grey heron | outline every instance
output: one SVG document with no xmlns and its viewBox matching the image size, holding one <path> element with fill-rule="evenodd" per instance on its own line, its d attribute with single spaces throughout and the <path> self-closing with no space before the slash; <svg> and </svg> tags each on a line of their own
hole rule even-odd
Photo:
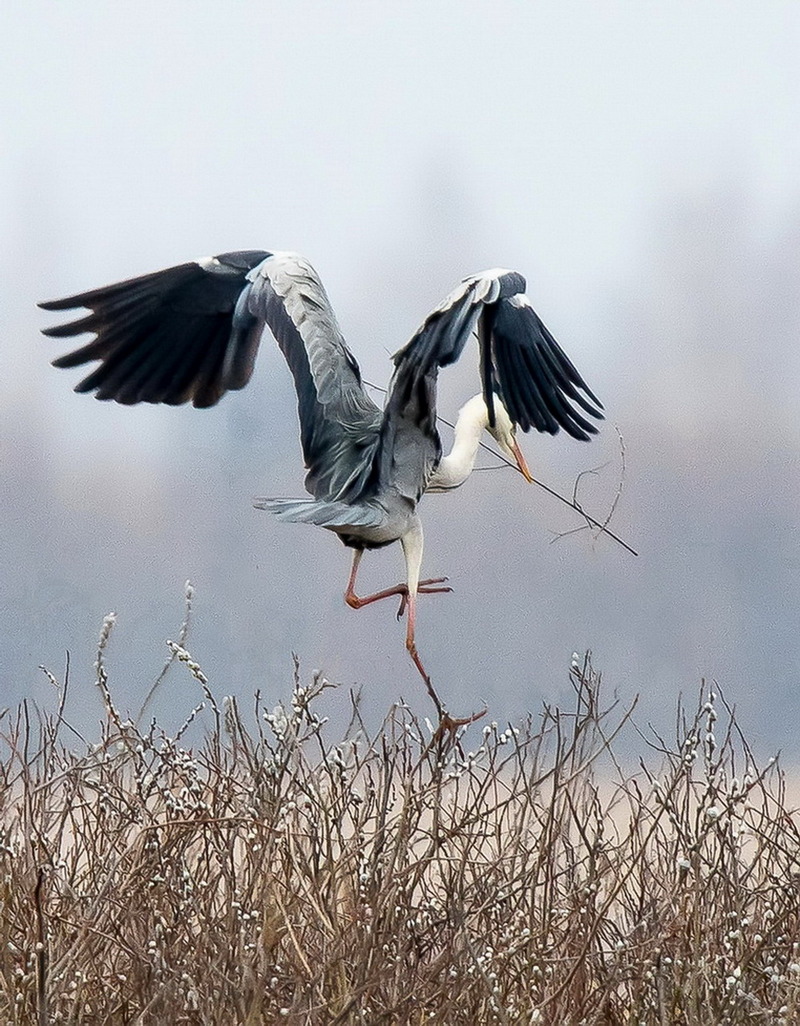
<svg viewBox="0 0 800 1026">
<path fill-rule="evenodd" d="M 312 498 L 259 500 L 258 506 L 275 514 L 279 520 L 316 524 L 336 533 L 355 552 L 344 599 L 355 609 L 389 596 L 400 596 L 400 614 L 407 609 L 406 647 L 443 719 L 446 715 L 418 653 L 415 640 L 417 594 L 446 591 L 445 578 L 420 579 L 424 536 L 417 507 L 423 492 L 456 489 L 471 474 L 483 429 L 487 430 L 530 482 L 531 476 L 516 439 L 516 428 L 555 434 L 561 429 L 577 440 L 587 440 L 598 430 L 587 417 L 602 419 L 602 406 L 531 306 L 525 294 L 526 280 L 518 272 L 497 268 L 468 277 L 428 315 L 417 332 L 393 357 L 394 371 L 382 411 L 368 395 L 356 361 L 345 342 L 320 278 L 305 257 L 289 252 L 240 251 L 184 264 L 40 305 L 49 312 L 87 308 L 88 316 L 43 330 L 55 339 L 94 332 L 94 339 L 52 362 L 65 369 L 99 360 L 99 364 L 74 389 L 127 405 L 141 402 L 214 406 L 227 391 L 243 388 L 250 379 L 263 330 L 268 326 L 291 370 L 297 394 L 301 444 L 307 473 L 304 484 Z M 461 408 L 455 427 L 453 449 L 445 456 L 437 427 L 436 398 L 438 370 L 457 360 L 474 331 L 478 337 L 481 392 Z M 405 556 L 406 581 L 364 598 L 355 594 L 356 578 L 363 551 L 388 545 L 399 540 Z"/>
</svg>

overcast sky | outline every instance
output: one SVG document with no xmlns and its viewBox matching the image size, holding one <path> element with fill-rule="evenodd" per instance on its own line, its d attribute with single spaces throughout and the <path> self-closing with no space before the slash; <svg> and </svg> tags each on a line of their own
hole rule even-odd
<svg viewBox="0 0 800 1026">
<path fill-rule="evenodd" d="M 121 607 L 135 567 L 116 579 L 113 553 L 100 551 L 104 523 L 113 518 L 146 562 L 148 527 L 165 509 L 163 466 L 178 460 L 217 459 L 232 417 L 268 416 L 259 476 L 236 481 L 246 530 L 286 554 L 296 544 L 295 573 L 309 573 L 305 560 L 325 559 L 325 602 L 341 603 L 346 561 L 327 536 L 298 542 L 250 520 L 249 497 L 261 490 L 300 492 L 301 480 L 291 390 L 271 387 L 272 353 L 252 394 L 230 397 L 198 427 L 193 411 L 111 407 L 71 393 L 77 374 L 53 371 L 48 361 L 60 351 L 37 333 L 47 321 L 34 303 L 199 256 L 236 248 L 297 248 L 316 263 L 365 374 L 385 383 L 392 352 L 463 275 L 485 266 L 517 266 L 529 279 L 529 295 L 620 425 L 633 463 L 647 464 L 627 430 L 620 401 L 642 392 L 635 338 L 620 329 L 658 261 L 660 237 L 675 205 L 718 197 L 740 203 L 753 245 L 767 244 L 800 209 L 800 8 L 795 2 L 461 2 L 339 3 L 208 2 L 64 3 L 30 1 L 1 5 L 0 310 L 5 372 L 0 377 L 0 449 L 6 470 L 30 452 L 30 475 L 56 497 L 38 557 L 19 566 L 10 539 L 4 552 L 7 652 L 15 652 L 6 688 L 15 698 L 29 692 L 38 663 L 61 660 L 65 646 L 89 658 L 98 612 Z M 185 544 L 153 586 L 152 606 L 126 609 L 135 644 L 139 622 L 163 641 L 168 594 L 179 619 L 182 582 L 202 572 L 188 514 Z M 66 567 L 58 572 L 55 608 L 47 570 L 76 544 L 69 518 L 89 513 L 99 526 L 84 559 L 94 561 L 90 584 Z M 560 633 L 542 658 L 548 670 L 523 698 L 528 709 L 548 694 L 550 669 L 592 642 L 589 626 L 568 645 Z M 407 696 L 417 685 L 403 660 L 402 633 L 387 609 L 378 645 L 397 649 L 385 703 L 400 678 Z M 525 440 L 533 462 L 573 469 L 595 465 L 595 456 Z M 233 621 L 236 602 L 274 587 L 262 564 L 247 583 L 239 575 L 217 599 Z M 310 661 L 330 663 L 344 680 L 371 668 L 302 635 Z M 695 657 L 673 666 L 662 654 L 658 666 L 665 688 L 692 687 L 703 668 Z M 519 620 L 510 642 L 513 665 L 536 663 L 541 649 L 523 651 L 525 624 Z M 445 396 L 450 414 L 476 388 L 470 367 Z M 442 613 L 449 637 L 428 642 L 442 660 L 466 625 Z M 547 620 L 539 581 L 526 599 L 537 621 Z M 487 474 L 479 494 L 488 502 L 510 482 Z M 597 446 L 597 461 L 616 456 L 612 430 Z M 623 504 L 624 525 L 635 542 L 641 526 Z M 439 615 L 429 603 L 420 630 L 434 632 Z M 276 655 L 255 648 L 243 672 Z M 577 547 L 565 574 L 577 573 L 587 554 Z M 285 612 L 290 592 L 276 590 L 274 616 Z M 432 573 L 448 569 L 430 548 L 425 561 Z M 336 633 L 348 628 L 350 612 L 337 608 Z M 494 564 L 504 559 L 503 538 L 492 538 Z M 475 659 L 452 658 L 466 680 Z M 6 524 L 7 538 L 23 538 L 25 526 Z M 638 671 L 627 665 L 624 685 L 633 691 Z M 483 532 L 466 530 L 472 545 L 486 545 Z M 315 617 L 300 594 L 296 616 Z M 372 636 L 353 627 L 352 645 Z M 396 573 L 399 558 L 374 574 Z M 465 569 L 459 587 L 476 589 Z M 635 503 L 637 479 L 625 481 Z M 547 533 L 525 543 L 546 546 Z"/>
</svg>

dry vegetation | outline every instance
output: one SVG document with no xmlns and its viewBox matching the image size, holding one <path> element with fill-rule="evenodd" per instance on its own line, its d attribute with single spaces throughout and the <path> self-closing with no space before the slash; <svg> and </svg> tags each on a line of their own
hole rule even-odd
<svg viewBox="0 0 800 1026">
<path fill-rule="evenodd" d="M 438 737 L 404 705 L 394 707 L 377 733 L 367 733 L 351 695 L 353 717 L 345 738 L 333 744 L 319 710 L 329 684 L 319 677 L 305 687 L 298 672 L 286 704 L 244 715 L 230 699 L 217 703 L 204 676 L 181 643 L 172 653 L 204 693 L 206 710 L 170 737 L 154 722 L 138 726 L 120 716 L 108 684 L 104 653 L 111 620 L 102 633 L 96 673 L 107 711 L 100 742 L 90 746 L 75 734 L 65 718 L 66 682 L 58 682 L 60 707 L 48 714 L 26 704 L 0 718 L 0 1022 L 7 1023 L 255 1024 L 259 1023 L 624 1024 L 791 1024 L 800 1021 L 800 913 L 797 820 L 787 807 L 782 772 L 773 760 L 761 770 L 721 698 L 705 688 L 695 716 L 679 712 L 674 742 L 651 735 L 635 738 L 647 757 L 631 772 L 613 754 L 621 733 L 636 730 L 626 712 L 601 708 L 600 679 L 588 662 L 573 662 L 574 710 L 547 709 L 520 727 L 475 724 L 456 737 Z"/>
</svg>

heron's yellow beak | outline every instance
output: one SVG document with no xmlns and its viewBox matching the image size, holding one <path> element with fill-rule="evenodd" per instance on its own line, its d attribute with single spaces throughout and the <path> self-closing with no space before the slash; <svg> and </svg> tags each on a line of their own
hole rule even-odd
<svg viewBox="0 0 800 1026">
<path fill-rule="evenodd" d="M 517 467 L 528 483 L 533 483 L 534 479 L 531 474 L 524 456 L 515 439 L 511 443 L 511 450 L 517 463 Z"/>
</svg>

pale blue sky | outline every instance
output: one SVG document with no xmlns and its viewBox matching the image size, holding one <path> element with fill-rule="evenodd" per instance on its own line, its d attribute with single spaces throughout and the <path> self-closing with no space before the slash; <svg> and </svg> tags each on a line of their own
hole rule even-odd
<svg viewBox="0 0 800 1026">
<path fill-rule="evenodd" d="M 29 460 L 32 480 L 49 495 L 39 557 L 19 567 L 6 552 L 7 651 L 13 652 L 11 693 L 27 693 L 39 662 L 58 662 L 67 645 L 86 657 L 102 612 L 118 607 L 132 648 L 162 644 L 185 577 L 201 577 L 208 609 L 204 643 L 222 667 L 242 651 L 239 686 L 247 693 L 260 666 L 282 667 L 289 647 L 347 679 L 389 674 L 377 706 L 417 688 L 389 609 L 360 625 L 340 606 L 347 560 L 330 537 L 275 531 L 249 510 L 250 495 L 301 489 L 292 395 L 274 352 L 262 353 L 258 385 L 200 419 L 191 410 L 119 409 L 71 394 L 77 375 L 50 369 L 58 349 L 37 334 L 47 321 L 33 303 L 209 253 L 246 247 L 299 249 L 315 261 L 366 375 L 386 382 L 387 357 L 464 274 L 498 263 L 524 271 L 532 299 L 625 433 L 631 463 L 623 524 L 636 542 L 649 459 L 634 426 L 654 402 L 678 440 L 687 422 L 681 403 L 697 383 L 691 337 L 670 360 L 670 335 L 640 335 L 643 322 L 664 325 L 670 290 L 658 282 L 661 236 L 680 204 L 740 203 L 747 240 L 743 253 L 776 245 L 778 267 L 765 270 L 767 293 L 786 272 L 779 242 L 800 208 L 800 11 L 797 3 L 620 2 L 362 3 L 58 3 L 33 1 L 0 8 L 3 59 L 0 65 L 0 316 L 6 372 L 0 376 L 0 447 L 6 468 Z M 501 475 L 485 475 L 458 508 L 463 528 L 431 504 L 427 569 L 459 573 L 459 593 L 474 604 L 424 608 L 419 640 L 444 680 L 450 668 L 470 698 L 507 655 L 511 675 L 531 671 L 518 712 L 559 691 L 552 676 L 576 648 L 607 649 L 607 667 L 630 692 L 655 673 L 670 696 L 718 667 L 704 665 L 702 636 L 681 653 L 682 627 L 664 628 L 665 645 L 639 648 L 623 631 L 642 603 L 633 585 L 611 639 L 586 606 L 569 606 L 591 564 L 592 589 L 614 579 L 613 597 L 597 594 L 596 605 L 622 601 L 618 552 L 547 546 L 550 530 L 571 525 L 536 498 L 533 534 L 517 520 L 499 532 L 521 532 L 530 566 L 531 593 L 503 594 L 504 537 L 484 538 L 511 483 Z M 188 507 L 176 526 L 168 488 L 183 467 L 229 459 L 239 417 L 268 436 L 254 446 L 264 460 L 240 471 L 228 494 L 194 495 L 210 518 L 234 507 L 227 543 L 258 546 L 258 564 L 225 575 Z M 568 489 L 574 471 L 616 457 L 611 429 L 592 450 L 525 439 L 528 454 Z M 307 575 L 315 566 L 322 581 L 295 601 L 309 628 L 288 637 L 285 619 L 275 637 L 238 636 L 236 603 L 252 609 L 253 624 L 289 616 L 291 574 Z M 752 668 L 726 656 L 725 630 L 708 657 L 744 687 Z M 475 388 L 467 366 L 443 390 L 448 413 Z M 458 637 L 477 626 L 488 635 L 486 665 Z M 375 584 L 399 570 L 399 556 L 374 567 Z M 219 617 L 229 617 L 225 644 L 211 644 Z M 550 624 L 550 588 L 559 590 L 557 623 Z M 652 398 L 653 374 L 668 382 L 667 394 Z M 463 554 L 481 564 L 486 596 Z M 666 346 L 656 371 L 646 347 Z M 320 615 L 333 624 L 314 636 Z M 359 658 L 368 642 L 380 655 Z M 40 607 L 59 594 L 52 615 Z M 102 540 L 110 522 L 120 534 Z M 335 647 L 345 631 L 352 647 Z"/>
</svg>

